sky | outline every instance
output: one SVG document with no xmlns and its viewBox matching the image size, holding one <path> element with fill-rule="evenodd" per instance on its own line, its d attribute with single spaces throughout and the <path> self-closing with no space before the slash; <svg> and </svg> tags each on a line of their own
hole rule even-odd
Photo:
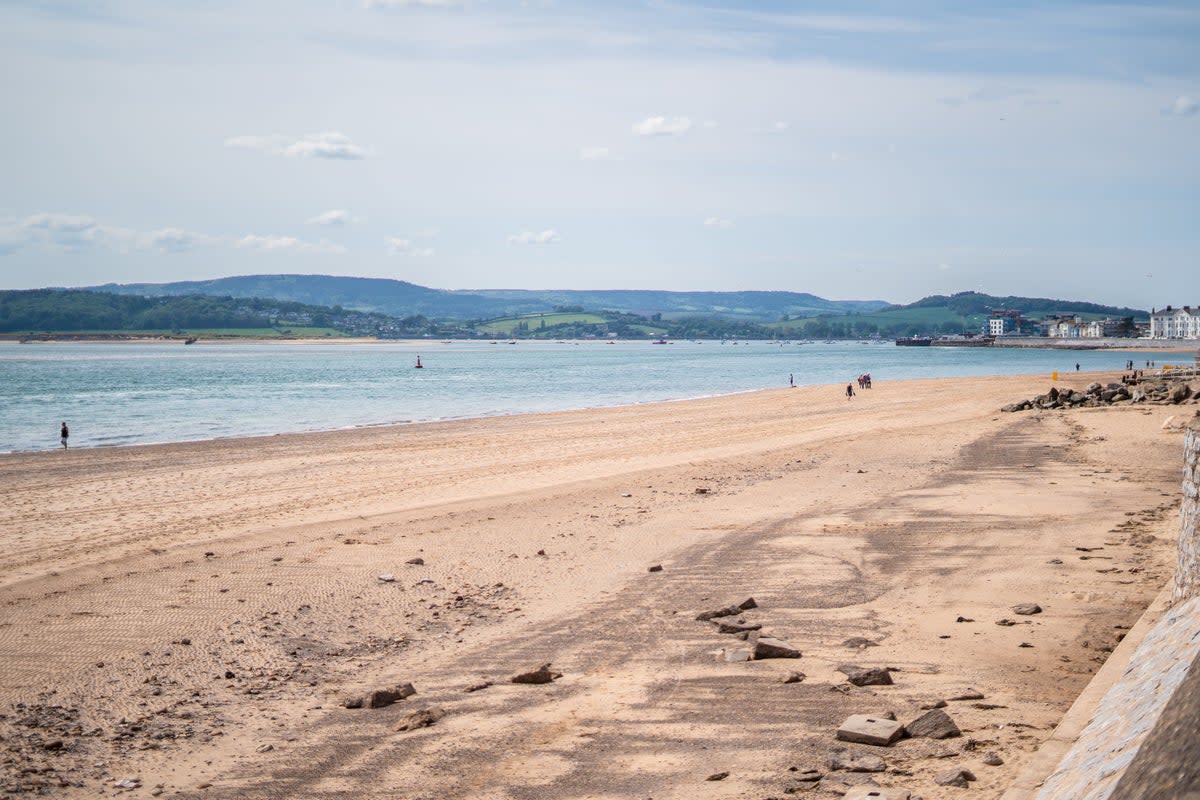
<svg viewBox="0 0 1200 800">
<path fill-rule="evenodd" d="M 1143 308 L 1200 303 L 1200 4 L 917 0 L 911 2 L 614 0 L 306 0 L 266 1 L 0 0 L 0 288 L 163 282 L 271 272 L 389 277 L 437 288 L 790 290 L 832 298 L 911 302 L 929 294 L 968 291 L 1084 300 Z"/>
</svg>

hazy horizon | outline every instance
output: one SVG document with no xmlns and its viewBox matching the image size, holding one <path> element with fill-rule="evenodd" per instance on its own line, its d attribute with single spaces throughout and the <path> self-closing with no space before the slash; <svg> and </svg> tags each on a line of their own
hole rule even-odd
<svg viewBox="0 0 1200 800">
<path fill-rule="evenodd" d="M 901 5 L 873 2 L 588 2 L 517 0 L 341 0 L 164 6 L 140 0 L 17 0 L 0 7 L 0 89 L 5 121 L 0 134 L 0 283 L 10 288 L 204 280 L 237 275 L 297 273 L 398 279 L 433 288 L 805 292 L 831 299 L 878 299 L 899 304 L 959 291 L 1077 300 L 1144 308 L 1200 303 L 1200 157 L 1200 8 L 1185 2 L 1121 5 L 1061 0 L 969 7 L 937 0 Z"/>
</svg>

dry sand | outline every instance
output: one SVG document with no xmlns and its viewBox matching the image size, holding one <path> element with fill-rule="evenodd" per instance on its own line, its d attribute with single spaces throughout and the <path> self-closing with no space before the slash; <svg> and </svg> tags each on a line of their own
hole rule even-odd
<svg viewBox="0 0 1200 800">
<path fill-rule="evenodd" d="M 1044 377 L 880 383 L 848 402 L 837 385 L 603 410 L 177 445 L 9 455 L 0 464 L 0 789 L 28 787 L 65 797 L 120 793 L 113 782 L 136 776 L 135 796 L 227 798 L 770 798 L 799 786 L 793 767 L 830 773 L 824 786 L 798 792 L 826 798 L 843 774 L 825 764 L 838 724 L 850 714 L 893 712 L 906 723 L 927 703 L 973 686 L 986 699 L 948 703 L 963 738 L 850 749 L 882 755 L 889 769 L 873 779 L 936 799 L 958 794 L 931 781 L 934 773 L 959 764 L 975 772 L 974 797 L 997 797 L 1168 578 L 1177 523 L 1181 434 L 1159 430 L 1171 408 L 1133 407 L 999 414 L 998 406 L 1045 390 Z M 718 652 L 743 644 L 694 615 L 753 596 L 759 607 L 743 615 L 802 650 L 803 658 L 726 663 Z M 344 696 L 409 680 L 418 694 L 382 710 L 344 710 Z M 836 668 L 844 662 L 893 667 L 894 686 L 854 688 Z M 550 662 L 563 677 L 549 686 L 512 685 L 508 676 Z M 447 714 L 429 728 L 397 732 L 409 713 L 434 706 Z M 1039 602 L 1043 614 L 1016 617 L 1011 606 Z M 859 650 L 842 644 L 854 636 L 878 643 Z M 999 767 L 979 763 L 988 750 L 1004 759 Z M 780 682 L 790 670 L 807 674 L 801 683 Z M 1077 386 L 1108 375 L 1071 375 Z"/>
</svg>

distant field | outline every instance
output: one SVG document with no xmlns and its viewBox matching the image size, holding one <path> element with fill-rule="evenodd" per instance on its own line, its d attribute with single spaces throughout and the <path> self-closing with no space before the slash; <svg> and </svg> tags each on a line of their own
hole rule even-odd
<svg viewBox="0 0 1200 800">
<path fill-rule="evenodd" d="M 607 321 L 605 317 L 597 314 L 568 312 L 556 313 L 536 314 L 497 319 L 486 322 L 478 326 L 485 332 L 495 334 L 511 335 L 521 323 L 525 323 L 530 331 L 535 331 L 539 329 L 544 321 L 546 327 L 563 324 L 602 324 Z"/>
</svg>

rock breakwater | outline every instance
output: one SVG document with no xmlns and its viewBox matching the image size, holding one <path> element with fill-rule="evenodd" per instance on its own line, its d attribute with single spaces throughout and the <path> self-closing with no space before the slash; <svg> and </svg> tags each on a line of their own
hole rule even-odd
<svg viewBox="0 0 1200 800">
<path fill-rule="evenodd" d="M 1200 396 L 1187 381 L 1176 380 L 1134 385 L 1122 383 L 1102 384 L 1094 381 L 1081 391 L 1071 388 L 1051 387 L 1047 393 L 1003 406 L 1000 410 L 1005 413 L 1037 409 L 1046 410 L 1085 407 L 1095 407 L 1142 403 L 1162 405 L 1177 405 L 1189 402 L 1200 403 Z"/>
</svg>

